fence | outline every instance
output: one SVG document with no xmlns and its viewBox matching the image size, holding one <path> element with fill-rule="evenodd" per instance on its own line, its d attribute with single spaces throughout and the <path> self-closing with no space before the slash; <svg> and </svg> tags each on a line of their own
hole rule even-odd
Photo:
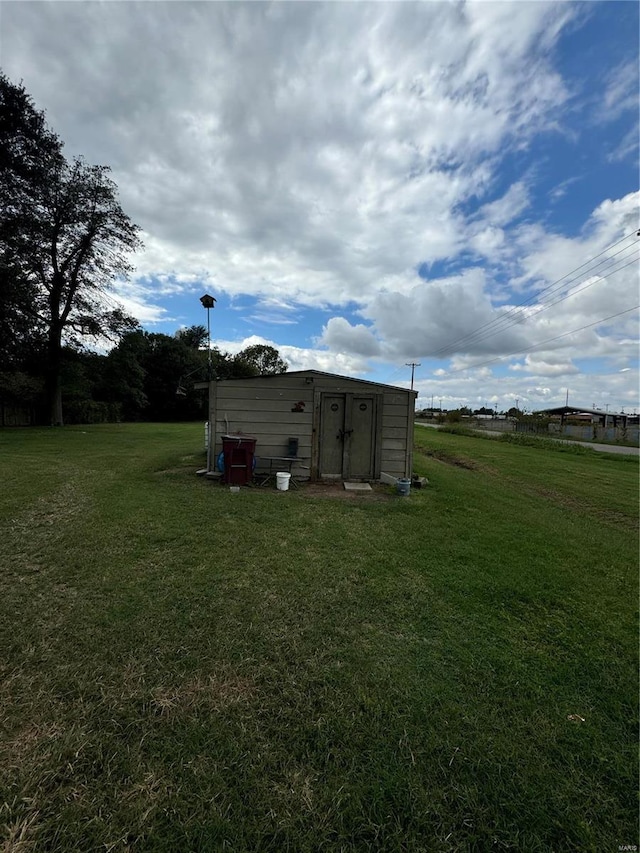
<svg viewBox="0 0 640 853">
<path fill-rule="evenodd" d="M 514 431 L 516 425 L 512 420 L 506 419 L 492 419 L 488 418 L 479 420 L 475 419 L 469 424 L 475 429 L 489 430 L 499 432 L 510 432 Z"/>
<path fill-rule="evenodd" d="M 606 441 L 623 441 L 633 443 L 638 443 L 640 431 L 638 426 L 634 425 L 625 428 L 621 427 L 604 427 L 597 425 L 566 425 L 561 429 L 559 424 L 549 424 L 549 433 L 560 434 L 569 437 L 583 440 Z"/>
<path fill-rule="evenodd" d="M 35 424 L 37 419 L 35 407 L 6 404 L 0 400 L 0 427 L 16 427 L 31 426 Z"/>
<path fill-rule="evenodd" d="M 475 420 L 469 424 L 474 428 L 502 432 L 509 432 L 514 431 L 526 434 L 563 436 L 585 441 L 595 441 L 624 442 L 638 445 L 640 441 L 640 429 L 638 425 L 623 427 L 609 427 L 605 428 L 596 424 L 590 425 L 566 425 L 562 426 L 558 423 L 549 423 L 545 421 L 538 423 L 534 421 L 519 421 L 487 419 L 485 420 Z"/>
</svg>

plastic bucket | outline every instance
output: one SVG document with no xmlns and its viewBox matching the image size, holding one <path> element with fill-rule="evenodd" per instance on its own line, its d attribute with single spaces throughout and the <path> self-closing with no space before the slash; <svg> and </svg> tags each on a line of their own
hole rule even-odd
<svg viewBox="0 0 640 853">
<path fill-rule="evenodd" d="M 397 482 L 397 493 L 401 496 L 409 496 L 411 487 L 411 480 L 407 478 L 400 478 Z"/>
<path fill-rule="evenodd" d="M 289 490 L 289 485 L 291 477 L 291 474 L 286 472 L 276 472 L 276 485 L 278 490 L 285 491 Z"/>
</svg>

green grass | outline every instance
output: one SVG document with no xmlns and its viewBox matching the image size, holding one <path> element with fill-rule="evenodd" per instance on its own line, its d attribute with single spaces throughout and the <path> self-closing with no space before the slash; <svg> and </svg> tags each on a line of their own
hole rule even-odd
<svg viewBox="0 0 640 853">
<path fill-rule="evenodd" d="M 404 851 L 606 851 L 637 842 L 637 461 L 587 452 L 580 455 L 417 429 L 416 468 L 431 484 L 404 500 L 383 489 L 370 496 L 336 500 L 300 491 L 245 489 L 238 495 L 193 475 L 203 461 L 201 424 L 188 425 L 120 425 L 0 432 L 3 489 L 0 495 L 0 825 L 7 851 Z"/>
</svg>

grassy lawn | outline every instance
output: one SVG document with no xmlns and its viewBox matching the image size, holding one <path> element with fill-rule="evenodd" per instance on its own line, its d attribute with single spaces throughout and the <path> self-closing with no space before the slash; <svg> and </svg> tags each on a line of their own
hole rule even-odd
<svg viewBox="0 0 640 853">
<path fill-rule="evenodd" d="M 431 483 L 405 500 L 386 490 L 346 500 L 300 491 L 245 489 L 238 495 L 193 475 L 204 459 L 202 424 L 118 425 L 0 432 L 0 851 L 54 851 L 411 851 L 617 851 L 619 845 L 637 845 L 637 695 L 638 459 L 557 451 L 417 429 L 416 467 Z"/>
</svg>

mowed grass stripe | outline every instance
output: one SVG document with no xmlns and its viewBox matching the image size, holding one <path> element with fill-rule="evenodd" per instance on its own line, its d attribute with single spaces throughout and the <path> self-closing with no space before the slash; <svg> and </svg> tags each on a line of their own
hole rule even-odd
<svg viewBox="0 0 640 853">
<path fill-rule="evenodd" d="M 202 459 L 202 425 L 139 425 L 0 433 L 4 472 L 0 594 L 2 749 L 0 756 L 0 818 L 10 850 L 487 850 L 598 850 L 636 838 L 636 721 L 637 465 L 435 433 L 417 437 L 416 467 L 431 483 L 406 501 L 388 492 L 346 501 L 312 497 L 311 493 L 245 490 L 239 495 L 193 476 Z"/>
</svg>

